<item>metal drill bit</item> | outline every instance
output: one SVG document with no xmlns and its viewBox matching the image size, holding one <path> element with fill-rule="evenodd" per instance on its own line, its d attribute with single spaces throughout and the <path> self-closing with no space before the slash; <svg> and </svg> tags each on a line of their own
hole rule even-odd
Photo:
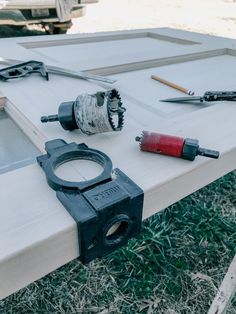
<svg viewBox="0 0 236 314">
<path fill-rule="evenodd" d="M 219 151 L 212 150 L 199 147 L 197 153 L 198 155 L 207 157 L 217 159 L 219 158 Z"/>
</svg>

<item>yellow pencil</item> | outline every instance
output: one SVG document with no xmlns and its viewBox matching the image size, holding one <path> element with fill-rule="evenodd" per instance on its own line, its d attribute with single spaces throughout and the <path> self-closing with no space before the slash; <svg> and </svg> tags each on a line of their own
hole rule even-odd
<svg viewBox="0 0 236 314">
<path fill-rule="evenodd" d="M 184 93 L 192 96 L 193 94 L 194 96 L 194 92 L 178 85 L 174 83 L 170 82 L 155 75 L 151 75 L 151 78 L 164 84 L 171 87 Z"/>
</svg>

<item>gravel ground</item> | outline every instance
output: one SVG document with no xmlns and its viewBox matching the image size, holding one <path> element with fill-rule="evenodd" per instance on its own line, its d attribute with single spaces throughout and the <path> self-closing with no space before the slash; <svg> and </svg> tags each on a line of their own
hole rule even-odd
<svg viewBox="0 0 236 314">
<path fill-rule="evenodd" d="M 153 0 L 99 0 L 99 3 L 87 6 L 87 12 L 84 17 L 73 20 L 73 25 L 69 32 L 71 34 L 79 33 L 107 31 L 129 29 L 164 27 L 176 28 L 203 33 L 233 38 L 236 38 L 236 3 L 232 0 Z"/>
</svg>

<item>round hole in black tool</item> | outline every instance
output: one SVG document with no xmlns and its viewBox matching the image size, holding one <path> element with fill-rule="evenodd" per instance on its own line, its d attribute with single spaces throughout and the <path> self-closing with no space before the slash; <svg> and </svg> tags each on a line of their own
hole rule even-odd
<svg viewBox="0 0 236 314">
<path fill-rule="evenodd" d="M 122 242 L 126 237 L 128 233 L 130 228 L 131 222 L 130 218 L 126 215 L 122 214 L 120 214 L 111 219 L 106 226 L 104 230 L 104 241 L 105 245 L 116 245 Z"/>
<path fill-rule="evenodd" d="M 103 171 L 103 167 L 95 161 L 83 159 L 75 159 L 71 160 L 68 160 L 57 166 L 54 170 L 55 175 L 60 178 L 66 181 L 73 182 L 78 182 L 88 180 L 95 178 L 100 175 Z"/>
<path fill-rule="evenodd" d="M 109 157 L 103 153 L 97 150 L 89 149 L 86 145 L 82 144 L 76 149 L 68 147 L 67 146 L 64 150 L 62 149 L 54 155 L 49 158 L 44 166 L 45 170 L 47 173 L 47 179 L 50 186 L 55 190 L 80 190 L 80 191 L 104 181 L 110 180 L 111 176 L 112 168 L 112 163 Z M 96 176 L 91 179 L 84 178 L 85 181 L 81 181 L 70 179 L 70 181 L 65 180 L 60 177 L 55 173 L 55 169 L 61 165 L 72 160 L 85 160 L 94 162 L 101 166 L 103 170 L 100 174 Z"/>
</svg>

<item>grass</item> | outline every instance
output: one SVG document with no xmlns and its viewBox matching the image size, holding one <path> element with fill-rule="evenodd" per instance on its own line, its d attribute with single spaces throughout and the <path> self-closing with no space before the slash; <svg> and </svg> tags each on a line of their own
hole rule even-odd
<svg viewBox="0 0 236 314">
<path fill-rule="evenodd" d="M 202 314 L 206 313 L 233 257 L 236 252 L 236 173 L 230 173 L 214 183 L 180 201 L 144 222 L 143 230 L 137 239 L 132 239 L 127 246 L 113 253 L 102 260 L 95 261 L 85 266 L 76 260 L 0 302 L 0 314 L 27 314 L 32 313 L 49 314 L 98 313 L 102 314 L 123 313 L 192 314 Z M 227 314 L 236 314 L 236 298 L 229 309 Z"/>
</svg>

